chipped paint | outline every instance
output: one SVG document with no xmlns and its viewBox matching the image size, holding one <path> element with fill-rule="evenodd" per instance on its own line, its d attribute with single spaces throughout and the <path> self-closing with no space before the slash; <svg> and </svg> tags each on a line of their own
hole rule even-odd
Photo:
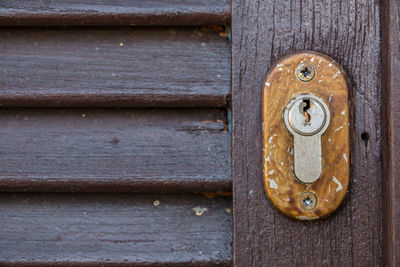
<svg viewBox="0 0 400 267">
<path fill-rule="evenodd" d="M 329 137 L 328 142 L 331 142 L 333 140 L 330 138 Z"/>
<path fill-rule="evenodd" d="M 270 136 L 268 143 L 270 144 L 272 142 L 273 138 L 273 136 Z"/>
<path fill-rule="evenodd" d="M 195 216 L 199 216 L 203 215 L 204 211 L 205 212 L 209 210 L 206 208 L 200 207 L 198 206 L 192 209 L 195 213 L 197 215 Z"/>
<path fill-rule="evenodd" d="M 334 130 L 337 131 L 338 131 L 342 129 L 344 127 L 342 126 L 339 127 Z"/>
<path fill-rule="evenodd" d="M 265 82 L 265 86 L 268 87 L 270 86 L 270 83 L 269 82 Z"/>
<path fill-rule="evenodd" d="M 341 183 L 336 177 L 332 176 L 333 181 L 339 186 L 336 188 L 336 192 L 338 192 L 342 190 L 343 188 L 342 184 Z"/>
<path fill-rule="evenodd" d="M 347 163 L 348 161 L 348 159 L 347 154 L 343 154 L 343 158 L 344 158 Z"/>
<path fill-rule="evenodd" d="M 270 175 L 274 174 L 275 170 L 271 170 L 267 173 Z"/>
<path fill-rule="evenodd" d="M 345 115 L 346 113 L 346 111 L 344 109 L 341 113 L 341 115 Z"/>
<path fill-rule="evenodd" d="M 267 179 L 269 184 L 269 188 L 274 189 L 278 189 L 278 186 L 274 179 L 270 178 Z"/>
<path fill-rule="evenodd" d="M 339 70 L 338 70 L 333 77 L 335 80 L 337 78 L 340 73 L 341 75 L 341 71 Z"/>
</svg>

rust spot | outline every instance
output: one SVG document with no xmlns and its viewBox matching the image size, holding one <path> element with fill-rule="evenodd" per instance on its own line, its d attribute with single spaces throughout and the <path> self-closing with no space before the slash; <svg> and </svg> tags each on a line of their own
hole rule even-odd
<svg viewBox="0 0 400 267">
<path fill-rule="evenodd" d="M 213 198 L 221 196 L 222 197 L 228 197 L 232 196 L 232 192 L 208 192 L 206 193 L 202 193 L 202 195 L 208 198 L 213 199 Z"/>
<path fill-rule="evenodd" d="M 111 142 L 111 143 L 115 145 L 119 144 L 120 140 L 117 138 L 113 138 Z"/>
</svg>

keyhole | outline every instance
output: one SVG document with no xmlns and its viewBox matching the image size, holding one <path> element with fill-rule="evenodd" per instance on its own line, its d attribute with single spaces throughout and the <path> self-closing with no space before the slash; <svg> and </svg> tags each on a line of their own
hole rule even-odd
<svg viewBox="0 0 400 267">
<path fill-rule="evenodd" d="M 304 116 L 306 117 L 305 124 L 305 125 L 309 124 L 310 120 L 311 120 L 311 116 L 308 112 L 308 111 L 310 108 L 310 99 L 303 99 L 303 104 L 302 102 L 303 109 L 302 111 Z"/>
</svg>

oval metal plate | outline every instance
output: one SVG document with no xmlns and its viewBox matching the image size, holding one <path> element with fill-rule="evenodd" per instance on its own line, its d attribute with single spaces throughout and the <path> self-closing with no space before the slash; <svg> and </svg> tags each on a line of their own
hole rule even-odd
<svg viewBox="0 0 400 267">
<path fill-rule="evenodd" d="M 348 84 L 346 76 L 340 65 L 330 57 L 316 52 L 302 52 L 284 58 L 271 68 L 266 77 L 263 87 L 263 115 L 263 140 L 264 184 L 267 196 L 276 208 L 288 216 L 302 220 L 313 220 L 325 217 L 337 209 L 343 200 L 348 189 L 350 174 L 350 117 Z M 322 158 L 322 173 L 319 179 L 311 184 L 305 184 L 296 179 L 293 170 L 293 137 L 286 128 L 282 116 L 285 106 L 291 99 L 300 94 L 312 94 L 322 99 L 328 106 L 331 116 L 330 124 L 321 138 Z M 298 66 L 305 63 L 313 66 L 315 70 L 314 78 L 309 81 L 301 81 L 296 75 L 296 70 Z M 305 207 L 306 201 L 313 201 L 311 206 Z"/>
</svg>

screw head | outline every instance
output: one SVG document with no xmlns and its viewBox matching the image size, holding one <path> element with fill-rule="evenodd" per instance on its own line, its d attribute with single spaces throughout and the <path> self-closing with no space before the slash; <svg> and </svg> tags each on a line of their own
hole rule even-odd
<svg viewBox="0 0 400 267">
<path fill-rule="evenodd" d="M 306 211 L 310 211 L 314 209 L 317 206 L 318 200 L 315 194 L 311 192 L 301 192 L 298 198 L 298 203 L 301 209 Z"/>
<path fill-rule="evenodd" d="M 303 63 L 299 65 L 298 66 L 296 69 L 296 75 L 299 80 L 304 82 L 308 82 L 314 79 L 315 75 L 315 69 L 313 65 L 309 63 Z"/>
</svg>

